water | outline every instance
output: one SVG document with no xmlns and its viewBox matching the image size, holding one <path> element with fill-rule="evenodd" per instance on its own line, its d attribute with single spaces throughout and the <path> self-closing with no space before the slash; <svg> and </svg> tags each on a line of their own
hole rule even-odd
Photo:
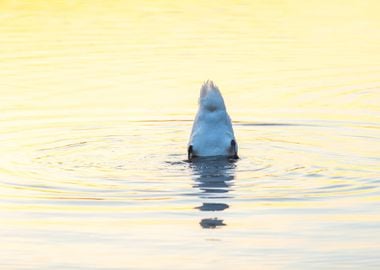
<svg viewBox="0 0 380 270">
<path fill-rule="evenodd" d="M 378 3 L 351 1 L 330 3 L 290 1 L 250 2 L 155 1 L 142 3 L 130 1 L 88 2 L 64 1 L 1 1 L 0 8 L 0 122 L 0 218 L 0 269 L 7 269 L 257 269 L 319 269 L 346 268 L 380 269 L 380 233 L 380 120 L 380 68 Z M 239 144 L 240 160 L 208 159 L 190 163 L 186 161 L 186 148 L 201 82 L 210 78 L 215 80 L 224 95 Z"/>
</svg>

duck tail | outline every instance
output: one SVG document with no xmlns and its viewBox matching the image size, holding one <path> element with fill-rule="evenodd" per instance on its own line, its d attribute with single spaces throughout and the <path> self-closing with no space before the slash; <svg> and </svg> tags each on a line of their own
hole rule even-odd
<svg viewBox="0 0 380 270">
<path fill-rule="evenodd" d="M 223 98 L 221 93 L 219 89 L 214 83 L 212 80 L 208 80 L 203 83 L 203 84 L 201 88 L 199 101 L 200 105 L 207 109 L 225 109 L 225 106 Z"/>
<path fill-rule="evenodd" d="M 210 91 L 216 91 L 220 93 L 220 91 L 218 87 L 216 86 L 212 80 L 206 80 L 203 84 L 201 88 L 200 98 L 201 96 L 201 98 L 205 97 L 208 93 Z"/>
</svg>

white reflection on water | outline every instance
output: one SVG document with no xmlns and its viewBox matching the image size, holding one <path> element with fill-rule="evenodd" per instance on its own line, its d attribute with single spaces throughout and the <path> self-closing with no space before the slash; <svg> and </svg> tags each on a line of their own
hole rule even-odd
<svg viewBox="0 0 380 270">
<path fill-rule="evenodd" d="M 233 185 L 235 164 L 236 160 L 223 157 L 213 157 L 209 158 L 196 158 L 192 160 L 191 165 L 193 172 L 193 177 L 196 184 L 193 186 L 202 192 L 198 195 L 202 201 L 202 205 L 196 208 L 202 211 L 223 211 L 230 207 L 225 201 L 231 197 L 228 193 Z M 216 217 L 206 218 L 201 220 L 200 225 L 204 228 L 215 228 L 221 226 L 225 226 L 226 224 L 223 220 Z"/>
</svg>

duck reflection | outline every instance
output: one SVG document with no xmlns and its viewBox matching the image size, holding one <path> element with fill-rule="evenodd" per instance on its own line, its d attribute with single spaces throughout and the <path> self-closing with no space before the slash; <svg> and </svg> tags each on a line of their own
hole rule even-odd
<svg viewBox="0 0 380 270">
<path fill-rule="evenodd" d="M 198 210 L 206 212 L 210 211 L 214 212 L 219 211 L 223 211 L 230 207 L 227 203 L 231 196 L 232 195 L 228 194 L 231 189 L 235 175 L 235 159 L 230 159 L 223 157 L 215 157 L 211 158 L 194 158 L 190 165 L 193 171 L 193 177 L 195 184 L 193 187 L 200 190 L 199 196 L 202 201 L 202 205 L 197 207 Z M 216 217 L 211 218 L 205 218 L 200 221 L 200 225 L 204 228 L 215 228 L 226 225 L 223 220 Z"/>
</svg>

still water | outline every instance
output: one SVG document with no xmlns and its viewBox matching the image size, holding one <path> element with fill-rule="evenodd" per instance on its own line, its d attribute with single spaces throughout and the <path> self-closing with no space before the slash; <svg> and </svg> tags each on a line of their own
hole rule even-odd
<svg viewBox="0 0 380 270">
<path fill-rule="evenodd" d="M 380 6 L 377 1 L 48 1 L 6 1 L 0 1 L 0 269 L 333 269 L 380 269 L 380 264 L 380 48 Z M 213 79 L 221 89 L 233 121 L 241 158 L 236 162 L 214 158 L 186 163 L 186 146 L 197 104 L 200 85 L 206 79 Z"/>
</svg>

